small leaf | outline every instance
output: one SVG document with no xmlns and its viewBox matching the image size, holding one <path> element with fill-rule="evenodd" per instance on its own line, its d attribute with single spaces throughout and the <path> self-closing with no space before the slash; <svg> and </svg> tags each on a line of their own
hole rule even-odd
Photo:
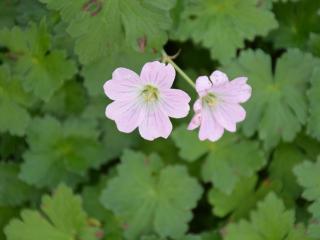
<svg viewBox="0 0 320 240">
<path fill-rule="evenodd" d="M 251 177 L 266 164 L 266 160 L 262 151 L 261 151 L 257 142 L 247 140 L 237 135 L 226 134 L 221 140 L 216 142 L 204 141 L 202 142 L 198 139 L 196 131 L 187 131 L 186 126 L 182 125 L 174 131 L 173 138 L 176 144 L 180 149 L 179 155 L 188 161 L 193 161 L 206 154 L 205 161 L 202 167 L 202 177 L 207 182 L 211 182 L 220 190 L 228 194 L 230 194 L 241 177 Z"/>
<path fill-rule="evenodd" d="M 265 200 L 259 203 L 258 204 L 257 210 L 251 213 L 250 221 L 245 220 L 241 220 L 240 222 L 231 224 L 227 227 L 226 232 L 225 240 L 261 240 L 270 239 L 293 240 L 308 240 L 309 238 L 305 236 L 301 226 L 297 228 L 294 225 L 294 212 L 290 210 L 286 210 L 282 201 L 274 194 L 270 193 L 265 199 Z"/>
<path fill-rule="evenodd" d="M 65 81 L 70 79 L 76 72 L 76 67 L 74 61 L 66 59 L 66 55 L 64 51 L 51 48 L 51 37 L 48 32 L 45 22 L 41 21 L 39 25 L 32 24 L 28 29 L 24 31 L 20 27 L 15 27 L 11 30 L 5 29 L 0 32 L 0 43 L 9 48 L 9 53 L 16 61 L 13 69 L 24 78 L 22 82 L 25 90 L 33 92 L 36 96 L 45 101 L 48 101 L 55 91 L 61 87 Z"/>
<path fill-rule="evenodd" d="M 312 0 L 304 0 L 302 1 L 290 1 L 292 2 L 274 4 L 274 8 L 273 9 L 276 15 L 276 17 L 279 23 L 279 27 L 270 33 L 270 36 L 274 43 L 277 48 L 292 48 L 296 47 L 306 51 L 307 45 L 309 41 L 310 33 L 320 33 L 320 29 L 319 25 L 320 17 L 318 13 L 318 10 L 320 6 L 320 2 Z"/>
<path fill-rule="evenodd" d="M 258 7 L 256 0 L 218 0 L 214 1 L 208 0 L 190 1 L 185 1 L 184 10 L 181 15 L 177 29 L 172 30 L 173 37 L 183 40 L 190 38 L 196 43 L 200 43 L 210 50 L 212 58 L 215 58 L 223 62 L 227 62 L 236 55 L 236 49 L 244 47 L 244 39 L 252 40 L 256 35 L 265 36 L 271 30 L 277 27 L 277 22 L 272 12 L 264 8 Z"/>
<path fill-rule="evenodd" d="M 15 206 L 20 205 L 25 202 L 31 199 L 36 193 L 35 189 L 34 189 L 22 181 L 18 178 L 19 170 L 19 166 L 15 164 L 5 163 L 0 163 L 0 206 Z"/>
<path fill-rule="evenodd" d="M 274 75 L 272 72 L 271 58 L 260 50 L 256 51 L 249 50 L 241 53 L 240 57 L 224 68 L 225 71 L 229 72 L 231 76 L 236 76 L 243 75 L 248 77 L 248 81 L 252 88 L 252 97 L 244 106 L 247 111 L 247 116 L 242 128 L 246 136 L 251 136 L 257 131 L 260 139 L 264 141 L 264 145 L 268 149 L 276 146 L 280 140 L 287 142 L 293 141 L 297 134 L 301 129 L 302 125 L 306 123 L 307 117 L 307 103 L 306 92 L 316 61 L 310 54 L 306 54 L 297 50 L 290 50 L 281 56 L 277 62 Z"/>
<path fill-rule="evenodd" d="M 11 75 L 9 67 L 6 65 L 0 65 L 0 112 L 3 114 L 0 114 L 0 132 L 8 132 L 14 135 L 24 135 L 27 127 L 31 119 L 30 115 L 26 108 L 30 107 L 33 103 L 33 98 L 23 90 L 21 83 L 18 79 Z"/>
<path fill-rule="evenodd" d="M 22 179 L 29 183 L 38 187 L 53 187 L 62 181 L 74 184 L 80 181 L 86 174 L 87 170 L 98 167 L 105 161 L 103 148 L 101 144 L 98 140 L 98 133 L 95 121 L 71 118 L 61 123 L 48 115 L 47 117 L 34 119 L 28 130 L 27 139 L 30 149 L 24 153 L 24 157 L 25 161 L 22 165 L 20 175 Z"/>
<path fill-rule="evenodd" d="M 320 230 L 319 232 L 320 224 L 320 174 L 319 176 L 320 168 L 320 158 L 319 156 L 317 162 L 306 161 L 302 163 L 294 168 L 294 172 L 300 185 L 304 188 L 303 197 L 308 200 L 313 202 L 308 209 L 312 215 L 314 219 L 310 224 L 308 233 L 309 232 L 310 236 L 316 238 L 316 239 L 320 238 Z"/>
<path fill-rule="evenodd" d="M 320 140 L 320 110 L 318 104 L 320 100 L 320 66 L 319 64 L 319 68 L 315 69 L 311 79 L 311 82 L 312 86 L 308 93 L 309 105 L 309 111 L 310 115 L 309 116 L 307 128 L 308 134 Z"/>
<path fill-rule="evenodd" d="M 96 231 L 92 231 L 92 227 L 87 224 L 87 215 L 83 210 L 81 204 L 81 198 L 74 195 L 70 189 L 64 185 L 60 185 L 52 196 L 43 196 L 41 208 L 42 212 L 27 209 L 21 212 L 21 219 L 14 219 L 6 226 L 5 231 L 8 240 L 26 240 L 37 239 L 60 240 L 80 239 L 87 240 L 92 240 Z"/>
<path fill-rule="evenodd" d="M 185 167 L 176 165 L 164 167 L 160 158 L 156 155 L 145 156 L 141 153 L 127 150 L 122 157 L 122 163 L 117 167 L 118 175 L 108 182 L 107 188 L 103 192 L 101 198 L 102 203 L 106 208 L 110 209 L 122 220 L 125 227 L 125 236 L 129 239 L 135 239 L 142 234 L 146 234 L 152 231 L 163 237 L 169 236 L 175 238 L 181 237 L 187 230 L 187 222 L 191 220 L 192 216 L 191 209 L 195 207 L 197 201 L 201 195 L 202 191 L 201 187 L 195 179 L 189 176 Z"/>
<path fill-rule="evenodd" d="M 79 56 L 80 61 L 85 65 L 104 56 L 111 52 L 116 51 L 125 46 L 129 46 L 139 51 L 138 39 L 146 38 L 146 46 L 149 50 L 158 49 L 166 42 L 167 38 L 166 31 L 171 27 L 170 9 L 175 5 L 175 1 L 166 1 L 164 4 L 162 0 L 151 1 L 127 0 L 120 1 L 116 0 L 101 1 L 83 0 L 68 2 L 61 0 L 40 0 L 40 2 L 45 3 L 49 9 L 60 11 L 63 20 L 69 24 L 67 31 L 75 40 L 75 51 Z"/>
</svg>

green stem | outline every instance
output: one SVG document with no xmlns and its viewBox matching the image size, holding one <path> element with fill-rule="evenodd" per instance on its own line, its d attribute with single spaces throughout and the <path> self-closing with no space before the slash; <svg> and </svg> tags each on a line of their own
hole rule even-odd
<svg viewBox="0 0 320 240">
<path fill-rule="evenodd" d="M 195 87 L 195 85 L 191 78 L 172 60 L 167 54 L 164 50 L 162 50 L 162 54 L 163 56 L 164 62 L 167 62 L 171 64 L 181 76 L 182 78 L 188 82 L 188 84 L 190 84 L 194 89 Z"/>
</svg>

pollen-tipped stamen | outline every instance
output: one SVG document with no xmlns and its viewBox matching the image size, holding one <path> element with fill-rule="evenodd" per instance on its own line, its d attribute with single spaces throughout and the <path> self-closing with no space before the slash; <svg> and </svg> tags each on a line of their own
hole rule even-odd
<svg viewBox="0 0 320 240">
<path fill-rule="evenodd" d="M 142 91 L 142 95 L 145 101 L 148 102 L 153 102 L 159 99 L 159 92 L 157 88 L 151 85 L 146 85 Z"/>
<path fill-rule="evenodd" d="M 202 98 L 202 101 L 207 105 L 211 107 L 215 105 L 217 101 L 217 100 L 216 96 L 212 93 L 208 93 L 207 95 Z"/>
</svg>

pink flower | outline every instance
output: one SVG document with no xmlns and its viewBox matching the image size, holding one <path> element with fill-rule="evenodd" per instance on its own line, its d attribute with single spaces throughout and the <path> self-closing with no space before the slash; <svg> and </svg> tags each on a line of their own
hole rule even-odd
<svg viewBox="0 0 320 240">
<path fill-rule="evenodd" d="M 138 127 L 142 137 L 148 140 L 153 140 L 159 137 L 167 138 L 170 134 L 172 130 L 172 126 L 169 117 L 176 118 L 184 118 L 188 113 L 190 108 L 189 106 L 190 98 L 186 93 L 181 90 L 175 89 L 171 89 L 175 76 L 175 71 L 172 65 L 166 65 L 157 61 L 146 63 L 143 67 L 140 76 L 128 69 L 124 68 L 118 68 L 113 72 L 111 80 L 107 81 L 104 85 L 104 91 L 107 96 L 115 101 L 108 105 L 105 112 L 107 117 L 115 121 L 119 131 L 129 133 L 133 131 Z"/>
<path fill-rule="evenodd" d="M 245 102 L 251 97 L 251 88 L 247 83 L 247 77 L 239 77 L 229 82 L 227 75 L 220 71 L 215 71 L 210 75 L 210 79 L 206 76 L 200 76 L 196 81 L 196 89 L 199 95 L 199 99 L 194 104 L 195 115 L 189 124 L 188 129 L 192 130 L 200 126 L 199 135 L 199 139 L 202 140 L 208 139 L 212 141 L 215 141 L 222 137 L 225 129 L 231 132 L 236 132 L 236 123 L 243 121 L 245 119 L 246 113 L 242 106 L 239 104 Z"/>
</svg>

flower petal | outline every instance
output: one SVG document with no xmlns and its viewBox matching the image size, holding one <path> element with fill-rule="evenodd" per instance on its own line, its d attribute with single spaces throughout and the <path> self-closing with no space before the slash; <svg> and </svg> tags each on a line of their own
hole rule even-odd
<svg viewBox="0 0 320 240">
<path fill-rule="evenodd" d="M 236 130 L 236 123 L 244 120 L 246 115 L 246 113 L 244 109 L 238 104 L 232 104 L 224 102 L 225 103 L 218 103 L 214 108 L 214 115 L 218 123 L 222 126 L 227 130 L 231 132 L 235 132 Z"/>
<path fill-rule="evenodd" d="M 175 77 L 175 71 L 172 65 L 170 64 L 165 65 L 164 63 L 160 63 L 159 61 L 153 61 L 155 62 L 150 62 L 145 64 L 142 69 L 141 72 L 140 77 L 143 83 L 146 84 L 152 84 L 159 87 L 160 88 L 170 88 L 172 85 L 174 81 Z"/>
<path fill-rule="evenodd" d="M 149 108 L 144 119 L 139 126 L 139 131 L 141 136 L 145 139 L 150 141 L 160 137 L 167 138 L 170 134 L 172 130 L 172 125 L 169 119 L 169 117 L 160 110 L 156 108 L 153 109 Z"/>
<path fill-rule="evenodd" d="M 103 86 L 105 94 L 111 99 L 114 100 L 129 100 L 135 97 L 139 94 L 139 87 L 141 84 L 139 81 L 139 76 L 134 72 L 128 69 L 124 68 L 118 68 L 113 72 L 112 77 L 112 79 L 105 82 L 104 86 Z"/>
<path fill-rule="evenodd" d="M 193 130 L 199 127 L 201 123 L 201 113 L 197 113 L 197 115 L 196 113 L 190 122 L 187 128 L 189 130 Z"/>
<path fill-rule="evenodd" d="M 227 102 L 234 103 L 242 103 L 247 101 L 251 96 L 252 88 L 246 83 L 248 78 L 244 77 L 239 77 L 229 82 L 229 84 L 217 87 L 212 90 L 217 96 Z"/>
<path fill-rule="evenodd" d="M 199 99 L 197 99 L 194 104 L 193 106 L 193 110 L 197 113 L 197 112 L 201 111 L 202 107 L 201 100 Z"/>
<path fill-rule="evenodd" d="M 167 113 L 169 117 L 178 118 L 182 118 L 188 115 L 190 108 L 189 103 L 191 99 L 190 98 L 184 91 L 177 89 L 164 89 L 166 90 L 161 90 L 161 101 L 160 103 L 165 113 L 166 112 Z"/>
<path fill-rule="evenodd" d="M 207 76 L 201 76 L 196 79 L 196 89 L 199 95 L 202 96 L 206 95 L 208 90 L 212 87 L 212 84 Z"/>
<path fill-rule="evenodd" d="M 201 122 L 199 134 L 199 139 L 202 141 L 208 139 L 211 141 L 216 141 L 222 137 L 224 130 L 222 126 L 217 122 L 213 114 L 212 109 L 208 108 L 204 108 L 201 113 Z"/>
<path fill-rule="evenodd" d="M 114 120 L 116 123 L 118 130 L 122 132 L 129 133 L 131 132 L 138 127 L 139 124 L 143 121 L 145 113 L 144 106 L 142 105 L 137 101 L 115 101 L 113 102 L 107 106 L 106 111 L 106 116 L 110 119 Z"/>
<path fill-rule="evenodd" d="M 229 82 L 228 78 L 226 74 L 222 72 L 217 70 L 218 71 L 214 71 L 210 76 L 210 80 L 211 80 L 213 85 L 216 86 L 222 85 L 228 82 Z"/>
</svg>

